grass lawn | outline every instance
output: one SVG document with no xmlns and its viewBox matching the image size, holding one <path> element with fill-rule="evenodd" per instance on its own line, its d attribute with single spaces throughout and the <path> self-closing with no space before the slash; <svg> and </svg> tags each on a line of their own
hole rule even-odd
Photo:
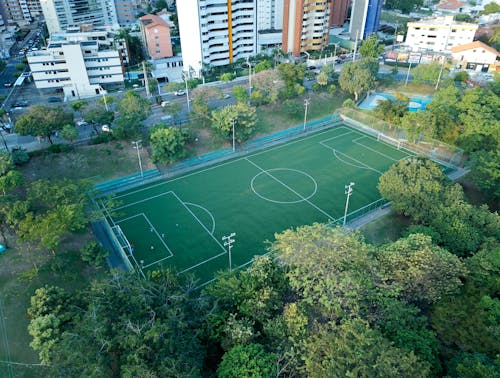
<svg viewBox="0 0 500 378">
<path fill-rule="evenodd" d="M 75 236 L 66 241 L 57 255 L 28 249 L 24 246 L 15 244 L 4 254 L 0 256 L 0 303 L 3 319 L 0 323 L 0 361 L 10 361 L 25 364 L 38 364 L 38 355 L 29 345 L 32 339 L 27 330 L 29 320 L 26 313 L 30 303 L 30 299 L 36 289 L 45 285 L 56 285 L 72 291 L 84 287 L 93 279 L 106 274 L 103 269 L 97 270 L 82 262 L 77 251 L 85 240 L 89 240 L 91 236 L 89 232 Z M 39 377 L 44 376 L 45 367 L 35 366 L 11 365 L 11 370 L 7 364 L 0 364 L 0 377 Z M 38 266 L 38 272 L 34 269 Z"/>
<path fill-rule="evenodd" d="M 262 106 L 258 108 L 257 117 L 257 137 L 269 134 L 301 124 L 303 122 L 304 112 L 302 111 L 299 115 L 295 116 L 288 114 L 282 105 L 279 104 L 274 106 L 270 105 Z M 296 102 L 304 109 L 304 98 L 310 98 L 310 104 L 308 108 L 308 121 L 326 116 L 335 112 L 349 96 L 339 91 L 334 94 L 330 94 L 325 92 L 311 93 L 306 96 L 291 100 Z"/>
<path fill-rule="evenodd" d="M 38 355 L 29 345 L 31 338 L 27 330 L 29 320 L 26 314 L 30 299 L 36 289 L 45 285 L 56 285 L 73 291 L 88 285 L 90 281 L 107 274 L 104 269 L 97 270 L 81 261 L 78 251 L 87 241 L 94 238 L 89 229 L 80 234 L 72 235 L 64 241 L 55 256 L 48 252 L 38 250 L 22 244 L 16 244 L 15 237 L 11 235 L 7 252 L 0 256 L 0 303 L 3 320 L 0 324 L 0 360 L 31 364 L 38 364 Z M 127 142 L 113 142 L 109 144 L 76 147 L 73 151 L 59 154 L 46 154 L 32 157 L 29 163 L 20 169 L 27 181 L 31 181 L 43 178 L 90 178 L 94 181 L 108 180 L 130 174 L 138 171 L 136 150 L 130 148 Z M 0 377 L 37 377 L 44 376 L 44 368 L 39 366 L 12 365 L 12 370 L 5 364 L 0 364 Z M 147 167 L 151 167 L 146 150 L 142 149 L 142 162 Z"/>
</svg>

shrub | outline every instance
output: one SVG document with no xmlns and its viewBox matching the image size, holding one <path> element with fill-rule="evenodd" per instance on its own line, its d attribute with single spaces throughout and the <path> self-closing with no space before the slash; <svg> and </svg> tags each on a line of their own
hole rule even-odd
<svg viewBox="0 0 500 378">
<path fill-rule="evenodd" d="M 29 161 L 30 157 L 26 149 L 19 147 L 15 147 L 17 148 L 12 149 L 11 153 L 12 157 L 12 160 L 15 165 L 21 165 L 25 164 Z"/>
</svg>

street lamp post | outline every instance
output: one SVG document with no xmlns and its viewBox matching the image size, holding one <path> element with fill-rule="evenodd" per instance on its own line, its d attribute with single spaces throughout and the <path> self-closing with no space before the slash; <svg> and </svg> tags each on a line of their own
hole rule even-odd
<svg viewBox="0 0 500 378">
<path fill-rule="evenodd" d="M 229 236 L 223 236 L 222 239 L 224 242 L 224 246 L 227 246 L 228 248 L 229 266 L 229 270 L 232 271 L 232 257 L 231 253 L 232 249 L 232 245 L 235 241 L 235 239 L 231 239 L 236 236 L 236 233 L 232 232 Z"/>
<path fill-rule="evenodd" d="M 407 86 L 409 78 L 411 67 L 412 63 L 410 61 L 406 77 L 405 83 L 405 87 Z"/>
<path fill-rule="evenodd" d="M 355 184 L 354 182 L 350 182 L 350 184 L 345 186 L 345 194 L 347 195 L 346 199 L 345 214 L 344 212 L 343 226 L 345 226 L 349 202 L 350 197 L 353 191 L 353 188 L 352 188 Z"/>
<path fill-rule="evenodd" d="M 140 152 L 141 145 L 139 144 L 143 141 L 142 140 L 138 140 L 136 141 L 132 141 L 132 145 L 133 144 L 135 149 L 137 149 L 137 153 L 140 170 L 141 175 L 142 179 L 144 177 Z"/>
<path fill-rule="evenodd" d="M 310 99 L 305 99 L 304 102 L 305 109 L 304 118 L 303 129 L 305 132 L 306 128 L 307 116 L 308 106 L 310 103 Z"/>
</svg>

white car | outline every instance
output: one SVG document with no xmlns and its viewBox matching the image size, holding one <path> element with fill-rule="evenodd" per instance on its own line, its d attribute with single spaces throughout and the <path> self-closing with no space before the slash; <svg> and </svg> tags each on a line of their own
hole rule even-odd
<svg viewBox="0 0 500 378">
<path fill-rule="evenodd" d="M 102 125 L 101 130 L 104 132 L 110 132 L 112 131 L 109 125 Z"/>
<path fill-rule="evenodd" d="M 169 105 L 170 103 L 170 101 L 162 101 L 161 103 L 161 107 L 164 107 Z"/>
<path fill-rule="evenodd" d="M 178 90 L 174 92 L 174 95 L 178 96 L 182 96 L 185 95 L 186 92 L 183 90 Z"/>
<path fill-rule="evenodd" d="M 76 122 L 76 125 L 81 127 L 84 126 L 88 125 L 88 123 L 84 120 L 80 120 Z"/>
</svg>

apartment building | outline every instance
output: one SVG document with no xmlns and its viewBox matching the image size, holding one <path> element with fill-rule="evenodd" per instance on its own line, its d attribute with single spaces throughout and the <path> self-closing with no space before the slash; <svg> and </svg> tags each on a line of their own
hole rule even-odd
<svg viewBox="0 0 500 378">
<path fill-rule="evenodd" d="M 430 50 L 438 52 L 447 52 L 451 51 L 453 47 L 466 44 L 471 43 L 478 28 L 478 24 L 473 24 L 461 22 L 457 22 L 453 20 L 453 16 L 447 16 L 407 23 L 408 30 L 406 36 L 405 44 L 413 51 Z"/>
<path fill-rule="evenodd" d="M 284 0 L 258 0 L 257 5 L 257 53 L 265 53 L 265 52 L 275 48 L 281 48 L 282 42 L 283 20 L 283 12 Z"/>
<path fill-rule="evenodd" d="M 348 11 L 351 4 L 351 0 L 331 0 L 330 17 L 330 26 L 338 27 L 342 27 L 346 21 L 348 17 Z"/>
<path fill-rule="evenodd" d="M 107 25 L 118 26 L 118 22 L 114 0 L 40 0 L 41 7 L 49 33 L 50 34 L 65 30 L 69 27 L 86 24 L 95 25 Z"/>
<path fill-rule="evenodd" d="M 159 15 L 148 14 L 140 18 L 140 25 L 142 38 L 143 42 L 147 49 L 148 55 L 153 59 L 159 59 L 171 57 L 173 56 L 173 52 L 170 34 L 170 26 L 167 22 L 167 16 L 164 12 Z"/>
<path fill-rule="evenodd" d="M 203 65 L 206 64 L 216 66 L 224 65 L 255 55 L 257 50 L 256 35 L 257 2 L 253 0 L 183 0 L 177 2 L 177 7 L 184 68 L 188 71 L 190 75 L 199 76 Z"/>
<path fill-rule="evenodd" d="M 18 24 L 22 26 L 29 24 L 33 19 L 36 14 L 36 3 L 34 4 L 33 9 L 33 17 L 30 11 L 30 7 L 33 3 L 33 1 L 23 0 L 2 0 L 0 3 L 0 12 L 5 23 L 8 24 Z"/>
<path fill-rule="evenodd" d="M 95 30 L 87 32 L 80 32 L 71 31 L 53 34 L 46 49 L 28 53 L 27 58 L 35 85 L 39 90 L 62 90 L 68 100 L 89 97 L 105 93 L 105 87 L 109 85 L 124 83 L 123 57 L 127 47 L 121 41 L 114 49 L 113 44 L 113 35 L 109 33 L 103 35 L 103 31 Z"/>
<path fill-rule="evenodd" d="M 331 3 L 330 0 L 284 0 L 284 6 L 283 37 L 283 51 L 287 53 L 291 53 L 295 56 L 299 56 L 302 52 L 322 50 L 328 42 Z"/>
<path fill-rule="evenodd" d="M 377 32 L 379 27 L 381 10 L 383 1 L 381 0 L 353 0 L 351 13 L 349 34 L 351 40 L 362 40 Z"/>
</svg>

